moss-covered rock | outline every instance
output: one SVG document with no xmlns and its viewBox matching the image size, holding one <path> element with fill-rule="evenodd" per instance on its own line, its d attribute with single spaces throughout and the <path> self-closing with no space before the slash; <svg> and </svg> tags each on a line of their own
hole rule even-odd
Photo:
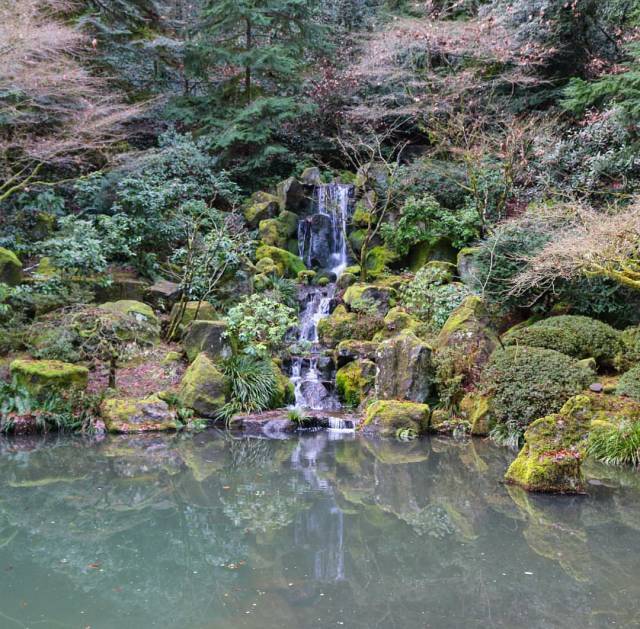
<svg viewBox="0 0 640 629">
<path fill-rule="evenodd" d="M 307 270 L 302 260 L 297 256 L 283 249 L 266 245 L 261 245 L 256 252 L 256 259 L 259 261 L 264 258 L 270 258 L 276 266 L 278 276 L 285 277 L 296 278 L 300 272 Z"/>
<path fill-rule="evenodd" d="M 179 329 L 183 332 L 191 322 L 197 320 L 217 320 L 219 317 L 215 309 L 210 303 L 206 302 L 191 301 L 187 303 L 179 324 Z M 176 304 L 172 309 L 170 316 L 172 324 L 179 314 L 180 310 L 180 304 Z"/>
<path fill-rule="evenodd" d="M 429 406 L 425 404 L 392 400 L 381 400 L 375 402 L 368 407 L 365 419 L 361 429 L 366 432 L 374 432 L 383 436 L 395 436 L 398 430 L 408 429 L 420 434 L 426 432 L 429 426 L 430 412 Z"/>
<path fill-rule="evenodd" d="M 279 365 L 274 360 L 273 364 L 272 362 L 277 385 L 271 400 L 270 401 L 270 408 L 275 409 L 283 408 L 295 402 L 295 389 L 294 385 L 288 377 L 284 375 Z"/>
<path fill-rule="evenodd" d="M 205 353 L 201 353 L 195 359 L 183 377 L 180 387 L 179 396 L 184 406 L 191 409 L 202 417 L 215 418 L 219 410 L 224 406 L 228 389 L 228 384 L 224 376 L 217 368 L 214 363 Z"/>
<path fill-rule="evenodd" d="M 125 398 L 110 398 L 103 401 L 100 408 L 101 415 L 108 431 L 115 433 L 136 433 L 158 431 L 175 430 L 179 426 L 175 410 L 170 409 L 167 403 L 156 396 L 151 396 L 143 399 Z"/>
<path fill-rule="evenodd" d="M 389 265 L 397 260 L 397 255 L 387 247 L 381 245 L 373 247 L 367 254 L 366 259 L 366 267 L 368 277 L 374 279 L 380 276 L 386 272 Z"/>
<path fill-rule="evenodd" d="M 255 266 L 259 274 L 265 275 L 276 274 L 278 273 L 278 269 L 275 263 L 272 259 L 268 257 L 261 258 L 263 259 L 258 260 Z"/>
<path fill-rule="evenodd" d="M 432 348 L 427 344 L 419 339 L 412 332 L 405 332 L 380 344 L 376 354 L 376 362 L 378 369 L 376 377 L 376 396 L 381 399 L 406 400 L 423 403 L 430 397 L 434 380 L 434 369 L 431 358 Z"/>
<path fill-rule="evenodd" d="M 558 413 L 541 418 L 532 423 L 525 432 L 525 443 L 517 458 L 510 466 L 505 475 L 506 481 L 520 486 L 529 491 L 557 493 L 580 493 L 584 491 L 584 479 L 581 468 L 581 464 L 586 452 L 588 432 L 592 417 L 592 409 L 591 400 L 586 396 L 577 396 L 567 401 Z"/>
<path fill-rule="evenodd" d="M 345 272 L 341 274 L 337 281 L 337 286 L 339 290 L 345 290 L 352 285 L 357 282 L 357 278 L 355 274 Z"/>
<path fill-rule="evenodd" d="M 22 277 L 22 265 L 19 259 L 14 252 L 6 248 L 0 247 L 0 283 L 3 283 L 12 286 L 18 285 L 21 281 Z"/>
<path fill-rule="evenodd" d="M 147 288 L 144 295 L 144 301 L 160 312 L 169 312 L 170 310 L 180 297 L 182 291 L 179 284 L 165 279 L 159 279 L 152 285 Z"/>
<path fill-rule="evenodd" d="M 418 243 L 411 248 L 408 255 L 408 266 L 414 273 L 431 261 L 443 261 L 455 264 L 457 253 L 448 240 L 443 239 L 434 243 L 427 241 Z"/>
<path fill-rule="evenodd" d="M 226 335 L 227 325 L 225 321 L 193 321 L 189 326 L 187 332 L 182 341 L 183 346 L 188 359 L 191 362 L 202 352 L 206 353 L 208 357 L 217 362 L 231 356 L 231 347 Z"/>
<path fill-rule="evenodd" d="M 296 214 L 285 210 L 276 217 L 260 221 L 259 226 L 259 234 L 262 241 L 267 245 L 276 247 L 286 249 L 288 241 L 297 231 L 297 224 L 298 218 Z"/>
<path fill-rule="evenodd" d="M 483 389 L 491 398 L 491 412 L 497 422 L 517 421 L 521 425 L 526 425 L 539 418 L 559 411 L 565 402 L 582 391 L 592 383 L 595 377 L 594 373 L 567 355 L 549 349 L 513 346 L 496 350 L 492 356 L 483 378 Z"/>
<path fill-rule="evenodd" d="M 255 229 L 261 221 L 275 217 L 280 210 L 278 197 L 264 192 L 258 192 L 253 195 L 250 203 L 244 210 L 244 217 L 250 227 Z"/>
<path fill-rule="evenodd" d="M 621 333 L 605 323 L 585 316 L 569 315 L 561 315 L 538 321 L 529 326 L 520 328 L 505 335 L 504 342 L 508 345 L 521 345 L 551 349 L 579 359 L 594 358 L 600 367 L 612 366 L 615 358 L 622 348 Z"/>
<path fill-rule="evenodd" d="M 354 408 L 358 407 L 364 400 L 374 387 L 376 367 L 371 360 L 357 360 L 347 364 L 338 370 L 336 374 L 336 390 L 341 401 L 347 406 Z"/>
<path fill-rule="evenodd" d="M 471 434 L 475 436 L 487 436 L 489 433 L 494 423 L 491 413 L 491 400 L 488 396 L 477 393 L 470 393 L 465 396 L 460 404 L 460 414 L 469 424 L 471 428 Z"/>
<path fill-rule="evenodd" d="M 298 273 L 297 278 L 298 283 L 306 285 L 311 284 L 316 276 L 316 271 L 312 270 L 305 270 Z"/>
<path fill-rule="evenodd" d="M 477 267 L 476 257 L 480 250 L 478 247 L 468 247 L 460 250 L 457 255 L 457 273 L 463 283 L 468 286 L 473 287 L 477 285 L 479 281 L 479 273 Z"/>
<path fill-rule="evenodd" d="M 416 332 L 419 326 L 419 322 L 415 319 L 401 307 L 394 307 L 386 314 L 383 321 L 384 325 L 383 329 L 378 332 L 373 340 L 379 342 L 393 337 L 404 331 L 409 331 Z"/>
<path fill-rule="evenodd" d="M 318 326 L 318 332 L 319 338 L 323 345 L 329 348 L 335 348 L 341 341 L 349 339 L 354 340 L 371 340 L 382 324 L 382 319 L 368 315 L 361 314 L 353 312 L 348 312 L 344 306 L 339 305 L 330 316 L 319 321 Z"/>
<path fill-rule="evenodd" d="M 342 366 L 354 360 L 365 360 L 374 361 L 379 344 L 373 341 L 363 341 L 348 339 L 339 343 L 336 349 L 336 357 L 338 365 Z"/>
<path fill-rule="evenodd" d="M 147 304 L 134 300 L 120 300 L 113 302 L 107 302 L 100 305 L 100 309 L 113 314 L 117 316 L 121 315 L 132 318 L 136 321 L 144 324 L 144 339 L 136 339 L 151 343 L 159 342 L 160 332 L 160 323 L 152 308 Z M 141 330 L 132 330 L 129 339 L 125 325 L 123 325 L 120 335 L 123 340 L 134 340 L 134 336 L 140 336 Z"/>
<path fill-rule="evenodd" d="M 295 178 L 291 177 L 277 184 L 277 195 L 281 209 L 291 211 L 296 213 L 302 211 L 305 207 L 307 200 L 304 188 Z"/>
<path fill-rule="evenodd" d="M 88 371 L 86 367 L 55 360 L 39 360 L 17 359 L 10 364 L 10 373 L 20 386 L 24 387 L 35 397 L 42 398 L 51 393 L 62 393 L 71 389 L 82 390 L 86 388 L 88 381 Z"/>
<path fill-rule="evenodd" d="M 303 185 L 310 186 L 319 186 L 322 182 L 321 173 L 319 167 L 308 167 L 303 170 L 300 176 L 300 181 Z"/>
<path fill-rule="evenodd" d="M 383 317 L 395 303 L 396 295 L 396 291 L 391 288 L 377 286 L 372 284 L 357 283 L 350 286 L 346 291 L 343 297 L 343 301 L 348 306 L 351 311 L 377 315 Z"/>
<path fill-rule="evenodd" d="M 451 379 L 457 379 L 462 386 L 474 384 L 498 343 L 498 338 L 484 304 L 478 296 L 469 296 L 463 302 L 449 317 L 441 330 L 435 343 L 436 359 L 442 367 L 442 371 L 448 373 Z"/>
</svg>

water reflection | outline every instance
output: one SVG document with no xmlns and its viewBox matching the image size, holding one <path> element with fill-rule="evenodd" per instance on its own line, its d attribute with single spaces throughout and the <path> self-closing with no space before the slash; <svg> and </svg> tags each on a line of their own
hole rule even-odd
<svg viewBox="0 0 640 629">
<path fill-rule="evenodd" d="M 640 584 L 638 562 L 640 483 L 635 472 L 592 466 L 587 469 L 594 482 L 588 497 L 562 498 L 530 495 L 499 482 L 512 454 L 479 441 L 461 443 L 442 439 L 407 443 L 319 433 L 288 440 L 247 439 L 216 431 L 192 435 L 109 438 L 92 444 L 76 439 L 34 439 L 0 442 L 0 626 L 214 629 L 348 626 L 408 629 L 427 627 L 583 627 L 632 626 L 640 622 Z"/>
</svg>

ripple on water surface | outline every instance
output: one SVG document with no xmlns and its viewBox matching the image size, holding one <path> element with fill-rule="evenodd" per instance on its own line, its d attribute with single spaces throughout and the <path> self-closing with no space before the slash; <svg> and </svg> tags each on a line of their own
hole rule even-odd
<svg viewBox="0 0 640 629">
<path fill-rule="evenodd" d="M 267 440 L 213 431 L 194 435 L 109 438 L 94 445 L 75 438 L 3 441 L 0 459 L 0 627 L 51 627 L 211 629 L 297 629 L 334 627 L 418 629 L 428 627 L 636 627 L 640 620 L 640 477 L 633 472 L 594 467 L 588 471 L 595 481 L 587 497 L 533 496 L 499 482 L 513 454 L 481 441 L 464 442 L 436 439 L 402 443 L 320 432 L 284 440 Z"/>
</svg>

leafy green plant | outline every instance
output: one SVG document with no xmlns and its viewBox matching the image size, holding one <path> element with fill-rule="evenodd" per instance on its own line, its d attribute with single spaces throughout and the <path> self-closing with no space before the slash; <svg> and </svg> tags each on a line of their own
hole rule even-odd
<svg viewBox="0 0 640 629">
<path fill-rule="evenodd" d="M 491 430 L 489 434 L 490 439 L 500 446 L 507 447 L 518 452 L 524 441 L 524 427 L 514 420 L 509 420 L 502 423 L 497 423 Z"/>
<path fill-rule="evenodd" d="M 241 351 L 249 355 L 263 358 L 283 349 L 286 332 L 297 324 L 297 319 L 295 311 L 287 305 L 278 302 L 267 296 L 259 294 L 255 294 L 246 297 L 236 306 L 229 310 L 226 320 L 228 326 L 227 333 L 237 344 Z"/>
<path fill-rule="evenodd" d="M 616 390 L 617 394 L 631 398 L 640 402 L 640 365 L 637 365 L 622 375 L 618 383 Z"/>
<path fill-rule="evenodd" d="M 221 365 L 221 371 L 228 379 L 230 383 L 230 399 L 219 412 L 219 417 L 229 422 L 236 413 L 245 412 L 252 413 L 268 409 L 277 387 L 277 381 L 273 366 L 269 360 L 246 355 L 237 355 L 225 360 Z"/>
<path fill-rule="evenodd" d="M 273 274 L 268 277 L 268 282 L 263 291 L 264 295 L 274 301 L 285 304 L 287 306 L 294 309 L 298 307 L 298 289 L 296 281 Z"/>
<path fill-rule="evenodd" d="M 610 465 L 621 465 L 630 464 L 636 466 L 640 466 L 640 422 L 623 421 L 619 426 L 597 427 L 590 432 L 587 447 L 588 454 L 597 460 Z"/>
</svg>

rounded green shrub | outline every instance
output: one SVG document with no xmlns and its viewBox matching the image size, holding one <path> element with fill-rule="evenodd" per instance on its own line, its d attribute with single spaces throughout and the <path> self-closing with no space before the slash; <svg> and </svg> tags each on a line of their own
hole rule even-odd
<svg viewBox="0 0 640 629">
<path fill-rule="evenodd" d="M 615 392 L 619 395 L 624 396 L 640 401 L 640 365 L 637 365 L 622 375 Z"/>
<path fill-rule="evenodd" d="M 621 347 L 620 332 L 602 321 L 583 316 L 573 315 L 563 315 L 542 320 L 532 325 L 515 331 L 506 335 L 505 343 L 512 346 L 517 345 L 550 349 L 556 350 L 574 358 L 581 359 L 594 357 L 599 365 L 611 366 Z"/>
<path fill-rule="evenodd" d="M 491 414 L 498 423 L 515 422 L 524 426 L 541 417 L 558 412 L 567 400 L 580 392 L 592 382 L 595 373 L 563 353 L 550 349 L 520 346 L 514 346 L 496 350 L 492 355 L 483 379 L 483 387 L 491 399 Z"/>
</svg>

